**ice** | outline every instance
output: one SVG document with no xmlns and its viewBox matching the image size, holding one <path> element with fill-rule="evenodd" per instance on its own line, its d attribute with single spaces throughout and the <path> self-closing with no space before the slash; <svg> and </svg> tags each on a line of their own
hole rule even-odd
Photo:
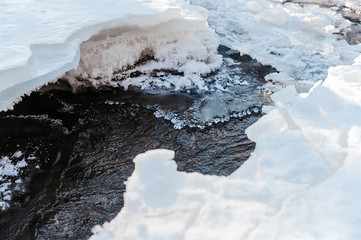
<svg viewBox="0 0 361 240">
<path fill-rule="evenodd" d="M 73 84 L 75 89 L 81 83 L 77 82 L 78 77 L 90 80 L 96 86 L 103 84 L 112 84 L 111 79 L 113 73 L 124 70 L 143 58 L 149 56 L 155 59 L 143 67 L 145 72 L 157 68 L 178 68 L 192 79 L 191 74 L 196 76 L 212 71 L 221 64 L 221 59 L 216 53 L 218 41 L 214 32 L 208 27 L 206 10 L 200 7 L 190 6 L 188 1 L 178 0 L 128 0 L 122 1 L 108 0 L 91 4 L 83 0 L 75 2 L 67 0 L 61 2 L 55 1 L 43 1 L 29 0 L 21 4 L 5 0 L 0 5 L 0 20 L 2 27 L 0 38 L 0 110 L 5 110 L 11 107 L 22 95 L 64 76 Z M 103 81 L 96 81 L 100 76 Z"/>
<path fill-rule="evenodd" d="M 310 4 L 317 4 L 321 6 L 333 7 L 337 6 L 338 7 L 345 7 L 355 11 L 361 11 L 361 2 L 357 1 L 341 0 L 291 0 L 291 2 L 301 3 Z M 287 1 L 281 0 L 277 0 L 280 2 L 285 2 Z"/>
<path fill-rule="evenodd" d="M 126 90 L 130 85 L 139 87 L 142 89 L 147 89 L 154 85 L 158 87 L 170 88 L 172 85 L 176 90 L 186 87 L 191 87 L 194 85 L 201 89 L 203 88 L 204 82 L 200 79 L 200 75 L 209 73 L 219 68 L 222 62 L 221 58 L 217 53 L 218 41 L 214 32 L 206 28 L 205 19 L 193 20 L 186 20 L 180 16 L 180 11 L 166 13 L 174 17 L 178 15 L 180 19 L 172 19 L 168 21 L 146 29 L 137 27 L 121 27 L 105 30 L 94 36 L 87 41 L 81 44 L 80 51 L 81 56 L 79 65 L 77 69 L 66 74 L 65 78 L 70 79 L 73 86 L 78 84 L 76 78 L 80 76 L 84 79 L 89 79 L 95 86 L 107 84 L 115 86 L 123 86 Z M 160 72 L 154 77 L 149 76 L 154 72 L 152 71 L 167 70 L 176 70 L 178 74 L 183 73 L 182 77 L 168 76 L 163 78 L 159 77 Z M 148 59 L 145 63 L 138 66 L 137 62 L 143 59 Z M 143 19 L 143 21 L 149 21 L 149 19 Z"/>
<path fill-rule="evenodd" d="M 194 100 L 193 104 L 184 111 L 180 113 L 169 109 L 162 109 L 162 105 L 152 109 L 156 109 L 155 116 L 159 118 L 163 118 L 172 122 L 176 130 L 184 127 L 199 128 L 203 129 L 207 126 L 211 126 L 220 122 L 224 122 L 236 118 L 242 120 L 245 118 L 261 114 L 261 105 L 269 103 L 269 93 L 262 88 L 264 81 L 263 75 L 274 70 L 269 66 L 263 66 L 252 59 L 248 57 L 241 58 L 238 52 L 220 45 L 219 52 L 223 58 L 223 63 L 217 72 L 204 78 L 204 85 L 192 88 L 192 92 L 196 92 L 199 97 Z"/>
<path fill-rule="evenodd" d="M 359 187 L 361 183 L 359 173 L 361 169 L 360 158 L 361 124 L 359 120 L 361 116 L 361 55 L 352 64 L 330 68 L 327 78 L 313 87 L 309 93 L 298 94 L 294 86 L 289 86 L 273 95 L 275 106 L 264 116 L 246 131 L 249 138 L 256 142 L 256 149 L 248 161 L 229 177 L 207 176 L 196 173 L 176 172 L 176 163 L 172 160 L 175 152 L 168 150 L 151 150 L 134 158 L 135 166 L 134 172 L 128 180 L 124 206 L 120 213 L 109 223 L 94 228 L 92 239 L 252 239 L 358 239 L 361 235 L 359 212 L 361 208 Z"/>
<path fill-rule="evenodd" d="M 0 176 L 14 176 L 18 175 L 18 170 L 17 166 L 12 164 L 11 160 L 6 156 L 2 156 L 0 160 Z"/>
<path fill-rule="evenodd" d="M 167 150 L 153 150 L 137 156 L 134 160 L 136 169 L 128 180 L 124 206 L 119 215 L 110 222 L 95 228 L 92 239 L 357 239 L 361 236 L 359 213 L 361 209 L 359 185 L 361 125 L 361 67 L 360 44 L 349 46 L 345 39 L 352 26 L 351 22 L 343 17 L 339 7 L 345 6 L 359 15 L 360 1 L 311 1 L 298 1 L 303 5 L 279 0 L 246 1 L 242 0 L 212 1 L 208 0 L 192 0 L 191 4 L 203 6 L 210 11 L 209 23 L 215 30 L 222 44 L 251 56 L 263 63 L 276 67 L 279 72 L 270 74 L 266 79 L 282 83 L 287 87 L 272 96 L 275 106 L 263 108 L 267 114 L 247 130 L 248 137 L 256 143 L 256 149 L 248 161 L 229 177 L 206 176 L 196 173 L 179 173 L 173 160 L 174 152 Z M 193 87 L 224 92 L 242 82 L 233 75 L 227 87 L 221 79 L 210 89 L 201 76 L 220 68 L 222 61 L 216 50 L 219 42 L 207 23 L 207 10 L 189 5 L 189 1 L 175 0 L 101 1 L 90 4 L 84 0 L 74 1 L 65 0 L 61 2 L 28 0 L 21 3 L 5 0 L 0 3 L 0 20 L 2 27 L 0 41 L 0 110 L 8 109 L 24 94 L 60 77 L 67 78 L 74 87 L 82 84 L 79 78 L 89 81 L 95 86 L 103 84 L 126 87 L 133 85 L 146 89 L 152 86 L 179 89 Z M 12 155 L 0 157 L 0 208 L 5 209 L 10 205 L 12 184 L 21 184 L 17 175 L 28 165 L 19 151 Z M 228 113 L 210 100 L 203 103 L 200 119 L 207 119 L 201 127 L 228 120 Z M 174 114 L 159 110 L 155 115 L 170 119 L 179 128 L 188 123 Z M 260 111 L 260 106 L 255 104 L 246 109 L 234 108 L 233 117 L 240 117 Z M 321 5 L 337 5 L 326 9 Z M 215 116 L 214 107 L 221 116 Z"/>
<path fill-rule="evenodd" d="M 23 154 L 20 150 L 18 151 L 16 151 L 13 156 L 13 157 L 18 158 L 20 158 Z"/>
<path fill-rule="evenodd" d="M 284 1 L 273 1 L 261 0 L 257 1 L 235 0 L 220 1 L 202 0 L 191 0 L 192 4 L 203 6 L 209 10 L 209 25 L 215 29 L 223 45 L 239 50 L 243 54 L 247 54 L 264 64 L 269 64 L 276 68 L 280 73 L 267 77 L 275 81 L 290 84 L 296 84 L 298 91 L 307 92 L 316 81 L 326 79 L 328 67 L 344 64 L 351 64 L 359 53 L 360 46 L 350 46 L 344 39 L 353 24 L 344 18 L 337 8 L 327 8 L 314 4 L 301 5 Z M 360 9 L 360 1 L 309 1 L 309 3 L 329 2 L 329 4 L 352 5 L 354 9 Z"/>
<path fill-rule="evenodd" d="M 9 203 L 12 198 L 12 184 L 18 185 L 22 183 L 21 179 L 17 178 L 19 174 L 22 170 L 24 168 L 28 165 L 24 158 L 19 161 L 23 154 L 19 149 L 11 157 L 7 156 L 1 156 L 0 159 L 0 209 L 5 210 L 10 206 Z"/>
</svg>

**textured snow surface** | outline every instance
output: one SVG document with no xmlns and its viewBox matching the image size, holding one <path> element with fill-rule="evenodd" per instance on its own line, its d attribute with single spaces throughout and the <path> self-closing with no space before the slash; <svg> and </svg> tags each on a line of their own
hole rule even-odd
<svg viewBox="0 0 361 240">
<path fill-rule="evenodd" d="M 350 30 L 351 22 L 343 18 L 338 8 L 322 7 L 316 4 L 309 4 L 301 5 L 284 1 L 260 0 L 255 1 L 241 0 L 216 1 L 210 0 L 191 0 L 192 4 L 202 6 L 209 10 L 209 24 L 217 32 L 222 44 L 249 55 L 261 63 L 272 65 L 281 73 L 268 75 L 268 79 L 289 85 L 291 83 L 296 84 L 297 90 L 306 92 L 319 80 L 324 80 L 327 76 L 327 71 L 330 66 L 336 66 L 342 64 L 351 64 L 358 55 L 360 50 L 360 46 L 349 46 L 345 40 L 338 40 Z M 308 2 L 318 3 L 327 2 L 329 6 L 336 5 L 342 6 L 349 5 L 357 9 L 361 6 L 359 1 L 317 1 L 309 0 Z M 306 2 L 296 0 L 293 2 Z"/>
<path fill-rule="evenodd" d="M 291 0 L 291 2 L 304 3 L 309 4 L 307 3 L 319 4 L 319 5 L 328 7 L 333 6 L 350 8 L 352 10 L 357 11 L 361 11 L 361 2 L 357 1 L 347 0 Z M 282 2 L 283 3 L 288 1 L 286 0 L 277 0 L 278 2 Z"/>
<path fill-rule="evenodd" d="M 115 219 L 101 227 L 97 226 L 91 239 L 257 239 L 359 239 L 361 235 L 360 223 L 361 197 L 360 185 L 361 153 L 359 146 L 361 139 L 361 56 L 356 59 L 354 64 L 334 67 L 330 68 L 328 77 L 323 83 L 319 83 L 306 94 L 298 94 L 292 85 L 273 95 L 275 106 L 271 111 L 247 130 L 248 137 L 257 143 L 255 151 L 246 163 L 229 177 L 206 176 L 196 173 L 177 172 L 176 164 L 173 160 L 174 152 L 167 150 L 153 150 L 139 155 L 134 159 L 135 171 L 128 181 L 124 207 Z"/>
<path fill-rule="evenodd" d="M 190 6 L 188 1 L 180 0 L 126 0 L 122 1 L 108 0 L 99 2 L 77 1 L 42 1 L 28 0 L 21 3 L 5 0 L 0 3 L 0 21 L 2 28 L 0 36 L 0 111 L 8 108 L 24 94 L 60 77 L 70 70 L 74 70 L 66 75 L 72 84 L 76 84 L 75 79 L 79 77 L 91 80 L 102 78 L 103 82 L 95 80 L 94 85 L 100 84 L 108 84 L 112 74 L 125 69 L 135 63 L 146 55 L 151 55 L 155 60 L 146 66 L 145 72 L 157 68 L 179 68 L 185 75 L 188 85 L 192 85 L 192 75 L 199 81 L 199 75 L 215 70 L 223 62 L 216 53 L 218 41 L 214 32 L 207 25 L 207 12 L 200 7 Z"/>
</svg>

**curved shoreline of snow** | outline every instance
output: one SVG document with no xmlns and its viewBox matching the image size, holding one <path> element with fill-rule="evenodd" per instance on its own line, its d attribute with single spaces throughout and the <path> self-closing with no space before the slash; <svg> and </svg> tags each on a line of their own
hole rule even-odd
<svg viewBox="0 0 361 240">
<path fill-rule="evenodd" d="M 290 86 L 273 95 L 275 107 L 246 131 L 250 139 L 256 142 L 256 149 L 247 162 L 229 177 L 207 176 L 196 173 L 177 172 L 173 158 L 175 152 L 167 150 L 153 150 L 139 155 L 134 159 L 135 171 L 126 183 L 125 203 L 120 213 L 110 222 L 93 229 L 94 235 L 89 239 L 246 239 L 359 239 L 361 232 L 359 226 L 361 219 L 358 213 L 361 209 L 359 185 L 361 182 L 359 177 L 361 152 L 359 148 L 361 137 L 361 55 L 352 65 L 338 66 L 329 69 L 329 75 L 323 83 L 319 82 L 308 94 L 298 94 L 294 87 Z"/>
<path fill-rule="evenodd" d="M 1 18 L 6 24 L 0 36 L 0 48 L 4 51 L 0 58 L 0 111 L 7 110 L 24 95 L 62 76 L 70 70 L 77 69 L 81 56 L 81 45 L 104 30 L 125 27 L 137 28 L 145 32 L 152 27 L 163 24 L 163 27 L 172 22 L 177 21 L 190 24 L 189 34 L 201 32 L 208 36 L 204 37 L 195 44 L 199 44 L 203 41 L 205 45 L 211 43 L 207 53 L 202 52 L 195 57 L 195 62 L 206 62 L 195 71 L 200 71 L 211 61 L 210 68 L 217 68 L 221 61 L 216 52 L 218 41 L 213 31 L 209 29 L 207 22 L 207 13 L 205 9 L 189 5 L 188 1 L 174 0 L 162 1 L 158 0 L 118 1 L 110 0 L 96 4 L 88 4 L 84 1 L 77 2 L 74 7 L 73 2 L 65 1 L 60 4 L 55 2 L 42 2 L 30 0 L 20 7 L 8 0 L 0 6 Z M 178 35 L 174 34 L 170 40 L 165 36 L 158 41 L 177 41 L 185 31 L 181 31 Z M 184 59 L 197 52 L 194 48 L 187 47 L 183 51 L 189 51 Z M 84 76 L 82 71 L 71 74 L 73 78 Z M 124 66 L 120 64 L 111 71 L 121 70 Z M 133 60 L 126 63 L 130 65 L 137 61 L 135 56 Z M 71 14 L 68 19 L 64 19 L 68 10 Z M 186 65 L 187 61 L 182 58 L 182 64 Z M 113 61 L 121 61 L 117 55 L 112 57 L 118 57 Z M 31 22 L 21 22 L 21 20 L 28 21 L 33 18 Z M 143 48 L 148 43 L 143 43 Z M 115 36 L 104 36 L 108 38 Z M 95 50 L 93 57 L 97 54 Z M 13 19 L 18 17 L 22 19 Z"/>
</svg>

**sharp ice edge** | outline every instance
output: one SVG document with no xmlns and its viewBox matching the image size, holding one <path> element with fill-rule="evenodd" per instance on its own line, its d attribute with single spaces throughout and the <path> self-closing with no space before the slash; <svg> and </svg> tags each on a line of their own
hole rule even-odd
<svg viewBox="0 0 361 240">
<path fill-rule="evenodd" d="M 174 129 L 181 129 L 185 127 L 205 129 L 203 128 L 208 127 L 218 123 L 223 123 L 231 120 L 232 119 L 239 119 L 241 120 L 247 117 L 262 114 L 262 107 L 258 106 L 251 106 L 244 110 L 238 112 L 236 111 L 229 112 L 224 115 L 220 116 L 214 116 L 207 119 L 200 115 L 197 116 L 198 111 L 193 112 L 192 109 L 180 115 L 163 109 L 159 107 L 150 106 L 151 109 L 155 109 L 154 115 L 158 118 L 162 118 L 171 121 L 174 125 Z"/>
<path fill-rule="evenodd" d="M 135 63 L 146 55 L 151 55 L 155 59 L 138 68 L 145 72 L 155 69 L 175 69 L 184 72 L 184 76 L 180 81 L 172 82 L 177 88 L 188 87 L 194 85 L 202 87 L 203 83 L 199 76 L 215 70 L 222 64 L 222 58 L 217 54 L 218 40 L 214 32 L 207 26 L 207 12 L 203 8 L 192 6 L 186 1 L 179 0 L 127 1 L 118 1 L 110 0 L 91 6 L 84 1 L 77 2 L 81 7 L 75 7 L 73 2 L 65 1 L 60 4 L 53 2 L 42 2 L 31 0 L 20 7 L 9 1 L 0 6 L 0 11 L 4 22 L 10 24 L 5 25 L 0 38 L 0 46 L 4 51 L 5 55 L 1 55 L 0 68 L 0 111 L 11 108 L 15 102 L 19 101 L 21 96 L 61 77 L 67 78 L 74 88 L 83 83 L 77 79 L 81 78 L 91 81 L 93 85 L 98 86 L 103 84 L 128 86 L 140 84 L 146 86 L 147 80 L 139 78 L 129 81 L 125 80 L 120 83 L 112 78 L 114 72 L 122 71 Z M 62 15 L 54 14 L 58 12 L 71 12 L 74 16 L 69 16 L 65 23 Z M 29 25 L 28 20 L 24 23 L 18 19 L 14 22 L 13 16 L 23 19 L 31 18 L 34 25 Z M 34 17 L 33 12 L 41 11 L 40 17 Z M 164 85 L 163 81 L 159 81 L 154 84 Z M 27 50 L 30 44 L 31 50 Z"/>
<path fill-rule="evenodd" d="M 190 84 L 187 89 L 182 89 L 182 92 L 186 91 L 188 94 L 195 93 L 202 95 L 200 99 L 195 100 L 192 106 L 183 113 L 178 114 L 169 110 L 164 110 L 161 105 L 151 105 L 146 107 L 155 111 L 155 116 L 171 121 L 176 129 L 180 129 L 184 127 L 197 128 L 203 129 L 207 126 L 211 126 L 215 123 L 224 122 L 235 118 L 242 119 L 249 116 L 261 114 L 261 105 L 266 103 L 265 96 L 269 95 L 265 90 L 263 86 L 261 87 L 260 79 L 255 79 L 245 73 L 242 68 L 242 63 L 224 55 L 222 64 L 217 72 L 200 80 L 201 84 L 195 86 Z M 138 78 L 129 78 L 129 83 L 134 86 L 135 85 L 147 91 L 152 87 L 157 94 L 160 90 L 160 86 L 169 89 L 164 91 L 179 90 L 179 88 L 174 88 L 175 85 L 181 86 L 183 77 L 175 76 L 170 74 L 163 80 L 158 78 L 145 76 Z M 111 105 L 119 105 L 112 101 L 106 101 L 105 103 Z M 130 70 L 134 72 L 140 72 L 138 67 Z M 157 72 L 164 76 L 166 72 Z M 138 83 L 137 79 L 144 79 Z M 123 71 L 120 75 L 125 76 Z M 122 82 L 123 86 L 127 80 Z M 147 72 L 142 70 L 142 74 Z M 144 68 L 144 65 L 139 67 Z"/>
<path fill-rule="evenodd" d="M 241 65 L 228 57 L 225 57 L 219 71 L 214 75 L 205 78 L 204 89 L 194 88 L 188 90 L 199 93 L 203 96 L 199 99 L 195 100 L 191 107 L 184 112 L 180 114 L 162 108 L 162 106 L 148 106 L 149 109 L 153 109 L 156 117 L 165 119 L 171 121 L 176 129 L 180 129 L 186 127 L 203 129 L 219 122 L 225 122 L 236 118 L 241 120 L 252 115 L 258 115 L 262 113 L 262 104 L 265 104 L 264 95 L 267 95 L 262 87 L 259 87 L 259 80 L 254 79 L 249 76 L 243 76 L 243 71 Z"/>
</svg>

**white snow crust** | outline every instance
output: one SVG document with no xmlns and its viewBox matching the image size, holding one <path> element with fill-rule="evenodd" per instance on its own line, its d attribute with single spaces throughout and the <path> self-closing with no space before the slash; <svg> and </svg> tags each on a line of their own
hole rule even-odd
<svg viewBox="0 0 361 240">
<path fill-rule="evenodd" d="M 327 76 L 328 67 L 344 64 L 351 64 L 358 55 L 360 50 L 360 46 L 349 46 L 345 40 L 338 40 L 350 30 L 351 22 L 343 18 L 337 7 L 321 7 L 316 4 L 328 2 L 328 6 L 338 5 L 342 6 L 346 5 L 355 10 L 360 8 L 360 1 L 340 1 L 335 0 L 325 1 L 319 0 L 297 1 L 293 2 L 300 2 L 315 3 L 301 5 L 284 1 L 270 0 L 259 0 L 255 1 L 241 0 L 216 1 L 210 0 L 191 0 L 191 4 L 202 6 L 209 10 L 209 24 L 217 32 L 222 44 L 239 51 L 243 54 L 247 54 L 264 64 L 268 64 L 276 68 L 281 73 L 268 75 L 267 79 L 288 85 L 295 84 L 298 91 L 306 92 L 319 80 L 324 80 Z"/>
<path fill-rule="evenodd" d="M 189 5 L 189 1 L 177 0 L 107 0 L 99 2 L 77 1 L 44 1 L 28 0 L 21 3 L 5 0 L 0 3 L 0 21 L 2 28 L 0 36 L 0 111 L 8 109 L 24 94 L 52 81 L 65 76 L 73 84 L 78 84 L 74 79 L 81 78 L 100 81 L 92 81 L 94 85 L 109 84 L 113 73 L 124 69 L 132 65 L 145 55 L 150 54 L 156 59 L 145 66 L 145 71 L 156 68 L 169 68 L 184 71 L 186 83 L 192 85 L 192 78 L 194 74 L 197 83 L 200 74 L 208 73 L 221 65 L 221 59 L 216 53 L 218 42 L 216 35 L 207 25 L 207 13 L 205 9 Z M 138 85 L 142 82 L 138 78 Z"/>
<path fill-rule="evenodd" d="M 249 138 L 256 142 L 256 149 L 248 161 L 229 177 L 207 176 L 196 173 L 177 172 L 173 158 L 175 152 L 167 150 L 151 150 L 134 158 L 135 170 L 127 182 L 127 190 L 124 195 L 125 204 L 119 215 L 109 223 L 93 228 L 94 234 L 90 239 L 230 239 L 288 239 L 359 239 L 361 235 L 360 223 L 361 197 L 360 185 L 361 153 L 359 146 L 361 139 L 361 56 L 355 60 L 354 64 L 334 67 L 330 68 L 327 79 L 313 87 L 309 93 L 298 94 L 294 86 L 290 86 L 273 95 L 274 108 L 246 131 Z"/>
<path fill-rule="evenodd" d="M 317 4 L 321 6 L 328 7 L 334 6 L 341 7 L 345 7 L 350 9 L 354 11 L 361 11 L 361 2 L 357 1 L 343 0 L 291 0 L 291 2 L 311 4 Z M 284 0 L 278 0 L 278 1 L 283 3 L 287 1 Z"/>
</svg>

